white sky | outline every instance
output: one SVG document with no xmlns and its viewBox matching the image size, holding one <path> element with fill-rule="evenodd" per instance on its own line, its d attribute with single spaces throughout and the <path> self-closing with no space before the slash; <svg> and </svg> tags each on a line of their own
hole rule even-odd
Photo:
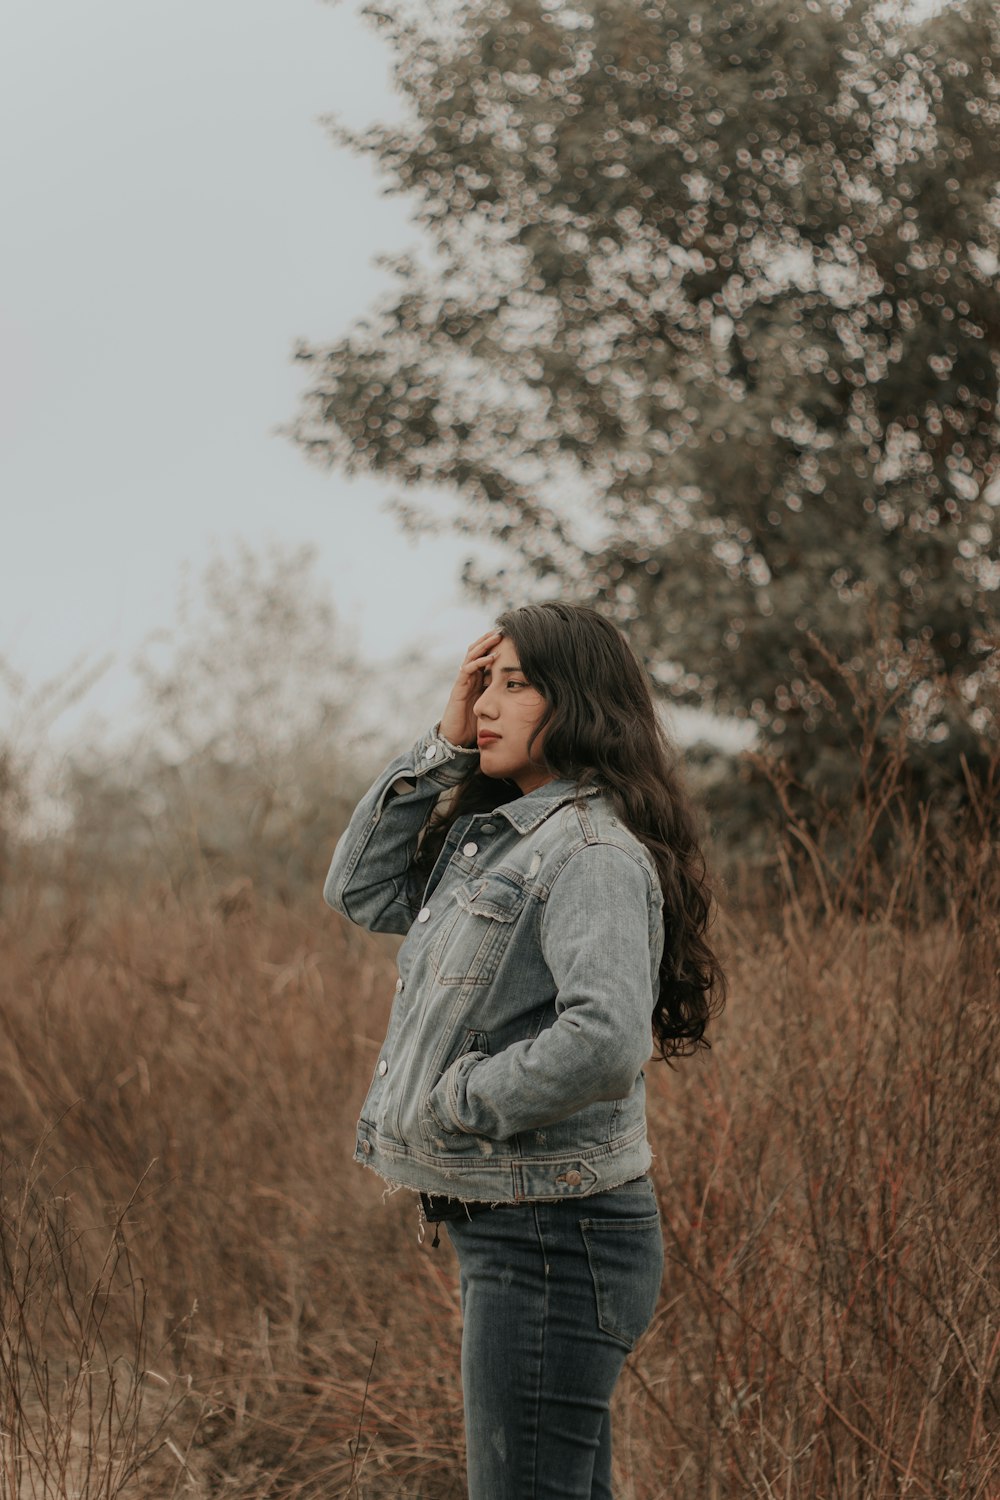
<svg viewBox="0 0 1000 1500">
<path fill-rule="evenodd" d="M 294 340 L 332 341 L 390 282 L 370 259 L 418 240 L 403 199 L 384 199 L 368 165 L 333 145 L 318 118 L 334 111 L 354 125 L 398 115 L 389 75 L 390 53 L 354 5 L 282 0 L 5 0 L 0 88 L 0 654 L 34 684 L 56 676 L 82 651 L 115 654 L 115 664 L 87 701 L 115 719 L 134 695 L 129 662 L 149 631 L 172 620 L 181 564 L 197 562 L 211 542 L 314 542 L 339 611 L 357 627 L 365 654 L 385 658 L 406 639 L 448 655 L 484 627 L 482 612 L 462 602 L 456 574 L 469 545 L 454 538 L 407 542 L 380 508 L 393 486 L 315 470 L 276 427 L 294 417 L 307 372 L 290 361 Z"/>
</svg>

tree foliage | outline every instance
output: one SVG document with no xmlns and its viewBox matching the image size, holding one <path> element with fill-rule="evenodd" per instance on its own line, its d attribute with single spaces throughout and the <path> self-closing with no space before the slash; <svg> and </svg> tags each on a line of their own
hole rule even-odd
<svg viewBox="0 0 1000 1500">
<path fill-rule="evenodd" d="M 633 632 L 661 681 L 678 697 L 750 717 L 804 764 L 843 706 L 839 676 L 809 644 L 811 631 L 846 662 L 866 643 L 873 599 L 882 609 L 891 652 L 915 652 L 930 665 L 923 692 L 899 704 L 913 737 L 950 757 L 996 727 L 986 703 L 993 611 L 1000 576 L 995 537 L 1000 235 L 999 5 L 972 0 L 922 16 L 873 0 L 744 0 L 744 4 L 655 0 L 476 0 L 453 12 L 369 9 L 390 40 L 409 111 L 405 123 L 353 132 L 335 124 L 336 139 L 376 160 L 390 191 L 409 195 L 434 252 L 386 258 L 395 288 L 331 348 L 300 347 L 312 378 L 294 436 L 318 461 L 455 493 L 457 528 L 502 545 L 509 561 L 498 577 L 467 566 L 469 583 L 503 599 L 554 590 L 595 597 Z M 421 525 L 421 511 L 397 501 L 403 519 Z"/>
<path fill-rule="evenodd" d="M 173 622 L 152 635 L 135 664 L 142 688 L 137 727 L 114 746 L 103 740 L 76 744 L 64 754 L 52 795 L 64 812 L 54 853 L 61 860 L 71 846 L 95 888 L 105 878 L 193 880 L 234 878 L 284 893 L 318 882 L 349 813 L 378 765 L 398 748 L 399 736 L 415 735 L 432 721 L 446 690 L 434 667 L 409 650 L 377 663 L 362 657 L 354 631 L 337 613 L 312 547 L 272 544 L 259 551 L 239 541 L 230 550 L 213 550 L 196 571 L 185 570 Z M 4 805 L 3 746 L 0 742 L 0 831 Z"/>
<path fill-rule="evenodd" d="M 365 780 L 373 726 L 354 711 L 364 670 L 353 636 L 336 614 L 311 548 L 272 545 L 261 552 L 239 542 L 232 550 L 215 550 L 182 580 L 174 621 L 151 637 L 135 664 L 142 690 L 138 726 L 116 748 L 104 742 L 77 745 L 66 755 L 58 791 L 69 821 L 57 852 L 63 859 L 71 846 L 95 887 L 108 878 L 192 880 L 237 876 L 283 892 L 318 878 L 334 838 Z"/>
<path fill-rule="evenodd" d="M 184 577 L 173 626 L 156 631 L 136 665 L 144 691 L 145 718 L 163 754 L 180 762 L 208 758 L 250 769 L 266 779 L 289 748 L 308 738 L 330 741 L 344 737 L 360 672 L 354 640 L 338 618 L 324 580 L 317 574 L 315 550 L 307 546 L 287 547 L 272 544 L 262 553 L 239 541 L 230 555 L 217 550 L 207 559 L 197 577 Z"/>
</svg>

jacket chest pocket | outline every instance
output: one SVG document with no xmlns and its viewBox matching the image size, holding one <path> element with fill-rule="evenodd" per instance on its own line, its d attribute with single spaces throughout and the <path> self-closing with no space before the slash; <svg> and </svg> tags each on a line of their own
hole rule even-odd
<svg viewBox="0 0 1000 1500">
<path fill-rule="evenodd" d="M 455 892 L 453 913 L 443 923 L 430 950 L 429 959 L 438 981 L 446 985 L 486 985 L 492 980 L 504 955 L 513 939 L 516 923 L 524 908 L 527 895 L 521 888 L 496 876 L 472 882 Z"/>
</svg>

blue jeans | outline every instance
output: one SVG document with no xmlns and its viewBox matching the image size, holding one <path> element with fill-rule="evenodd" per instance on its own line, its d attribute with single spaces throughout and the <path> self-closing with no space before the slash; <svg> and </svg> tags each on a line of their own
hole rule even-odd
<svg viewBox="0 0 1000 1500">
<path fill-rule="evenodd" d="M 648 1177 L 617 1188 L 582 1198 L 501 1207 L 466 1220 L 448 1221 L 447 1231 L 459 1258 L 463 1320 L 462 1369 L 470 1500 L 612 1500 L 610 1398 L 628 1353 L 652 1320 L 663 1272 L 663 1243 L 654 1190 Z"/>
</svg>

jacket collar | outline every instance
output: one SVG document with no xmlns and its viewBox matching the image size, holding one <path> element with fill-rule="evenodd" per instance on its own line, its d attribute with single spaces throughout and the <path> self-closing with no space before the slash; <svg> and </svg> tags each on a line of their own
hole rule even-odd
<svg viewBox="0 0 1000 1500">
<path fill-rule="evenodd" d="M 555 779 L 507 804 L 502 804 L 494 809 L 490 816 L 502 815 L 522 834 L 533 830 L 561 806 L 580 797 L 593 796 L 602 790 L 600 786 L 593 785 L 580 789 L 574 781 L 563 779 Z"/>
</svg>

